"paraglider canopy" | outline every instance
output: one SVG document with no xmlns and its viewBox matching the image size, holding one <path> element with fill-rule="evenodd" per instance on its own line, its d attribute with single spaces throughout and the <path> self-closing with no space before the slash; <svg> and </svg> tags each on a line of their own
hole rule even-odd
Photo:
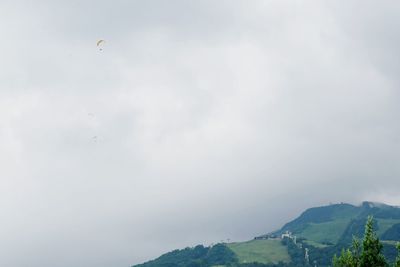
<svg viewBox="0 0 400 267">
<path fill-rule="evenodd" d="M 99 49 L 101 51 L 102 50 L 101 46 L 105 43 L 105 40 L 101 39 L 97 41 L 96 45 Z"/>
</svg>

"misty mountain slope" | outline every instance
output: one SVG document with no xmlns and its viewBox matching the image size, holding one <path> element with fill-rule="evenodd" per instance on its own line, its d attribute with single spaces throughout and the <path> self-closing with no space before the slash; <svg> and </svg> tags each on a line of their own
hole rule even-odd
<svg viewBox="0 0 400 267">
<path fill-rule="evenodd" d="M 362 211 L 358 207 L 348 204 L 336 204 L 332 205 L 320 207 L 311 208 L 302 213 L 299 217 L 283 226 L 279 231 L 275 232 L 277 234 L 281 234 L 286 231 L 290 231 L 297 236 L 313 242 L 324 244 L 336 244 L 342 234 L 346 229 L 351 220 L 358 217 Z"/>
<path fill-rule="evenodd" d="M 348 204 L 334 204 L 332 205 L 312 208 L 308 209 L 302 213 L 299 217 L 292 221 L 286 224 L 281 228 L 280 232 L 283 232 L 289 229 L 294 232 L 302 229 L 306 224 L 311 223 L 323 223 L 332 221 L 338 219 L 348 219 L 357 216 L 361 212 L 359 208 L 355 206 Z"/>
<path fill-rule="evenodd" d="M 302 213 L 299 217 L 286 224 L 278 231 L 273 234 L 281 234 L 287 231 L 291 232 L 299 238 L 304 238 L 307 243 L 318 245 L 335 245 L 339 243 L 347 243 L 351 242 L 352 236 L 362 236 L 364 232 L 364 227 L 367 217 L 370 215 L 374 216 L 376 230 L 379 237 L 384 240 L 392 240 L 391 239 L 398 240 L 397 236 L 391 236 L 396 232 L 396 228 L 391 228 L 395 225 L 400 222 L 400 208 L 379 203 L 367 202 L 363 202 L 361 206 L 356 206 L 343 203 L 320 207 L 311 208 Z"/>
<path fill-rule="evenodd" d="M 400 208 L 379 203 L 363 202 L 360 206 L 356 206 L 344 203 L 307 209 L 300 216 L 284 225 L 280 230 L 256 237 L 251 241 L 219 244 L 209 247 L 198 246 L 181 250 L 176 250 L 163 255 L 157 259 L 137 266 L 143 267 L 202 266 L 241 266 L 245 267 L 260 266 L 306 266 L 305 253 L 307 248 L 309 261 L 320 266 L 329 266 L 334 253 L 338 254 L 343 247 L 348 247 L 354 236 L 362 238 L 366 221 L 369 215 L 374 216 L 375 229 L 384 246 L 384 254 L 389 261 L 393 261 L 396 255 L 395 243 L 400 240 Z"/>
</svg>

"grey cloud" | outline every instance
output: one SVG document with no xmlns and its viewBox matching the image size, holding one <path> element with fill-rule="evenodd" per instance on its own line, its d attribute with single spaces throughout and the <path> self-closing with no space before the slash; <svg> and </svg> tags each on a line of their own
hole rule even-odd
<svg viewBox="0 0 400 267">
<path fill-rule="evenodd" d="M 310 206 L 345 201 L 355 203 L 367 199 L 398 204 L 399 172 L 398 71 L 396 26 L 400 20 L 396 14 L 397 4 L 350 1 L 345 7 L 335 2 L 303 4 L 281 1 L 113 1 L 39 1 L 34 4 L 23 1 L 3 1 L 0 7 L 2 38 L 0 45 L 0 159 L 2 166 L 0 185 L 0 206 L 3 213 L 0 231 L 0 266 L 125 266 L 149 259 L 169 250 L 199 243 L 208 244 L 222 239 L 241 240 L 273 230 Z M 99 37 L 107 40 L 103 51 L 98 51 L 95 44 Z M 361 12 L 349 12 L 357 7 Z"/>
</svg>

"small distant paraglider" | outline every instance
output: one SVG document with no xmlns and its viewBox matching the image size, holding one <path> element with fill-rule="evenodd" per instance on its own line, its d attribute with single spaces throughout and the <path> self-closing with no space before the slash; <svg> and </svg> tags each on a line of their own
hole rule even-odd
<svg viewBox="0 0 400 267">
<path fill-rule="evenodd" d="M 96 45 L 99 49 L 101 51 L 104 49 L 102 48 L 105 43 L 105 40 L 101 39 L 97 41 Z"/>
</svg>

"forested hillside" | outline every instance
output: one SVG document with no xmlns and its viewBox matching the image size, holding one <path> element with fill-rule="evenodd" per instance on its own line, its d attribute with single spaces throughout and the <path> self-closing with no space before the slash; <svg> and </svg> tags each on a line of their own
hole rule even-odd
<svg viewBox="0 0 400 267">
<path fill-rule="evenodd" d="M 363 202 L 360 206 L 356 206 L 344 203 L 312 208 L 305 211 L 297 218 L 286 224 L 280 229 L 257 237 L 250 241 L 218 244 L 210 247 L 199 246 L 172 251 L 152 261 L 134 266 L 141 267 L 169 267 L 176 266 L 181 267 L 210 266 L 230 266 L 234 267 L 239 266 L 310 266 L 330 266 L 334 255 L 340 253 L 342 249 L 350 246 L 354 237 L 362 238 L 368 216 L 373 216 L 374 229 L 383 245 L 383 254 L 389 262 L 393 262 L 397 256 L 396 242 L 400 240 L 400 208 L 383 204 L 370 202 Z"/>
</svg>

